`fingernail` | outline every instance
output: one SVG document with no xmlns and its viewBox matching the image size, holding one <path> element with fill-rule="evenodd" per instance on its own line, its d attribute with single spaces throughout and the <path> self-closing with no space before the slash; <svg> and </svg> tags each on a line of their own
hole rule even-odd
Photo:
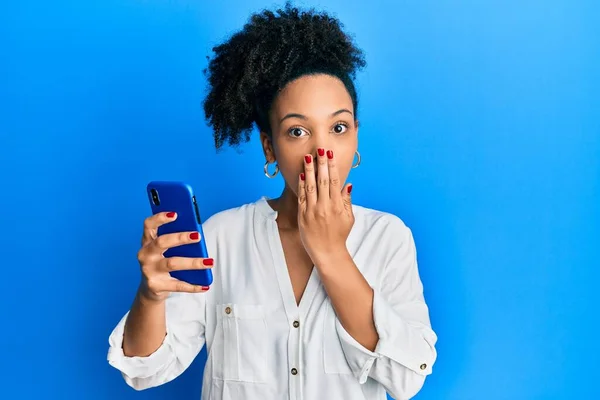
<svg viewBox="0 0 600 400">
<path fill-rule="evenodd" d="M 351 193 L 353 186 L 351 185 L 349 185 L 347 189 L 349 195 Z"/>
<path fill-rule="evenodd" d="M 319 156 L 322 156 L 320 157 L 324 156 L 325 152 L 326 151 L 322 148 L 319 148 L 318 151 Z"/>
<path fill-rule="evenodd" d="M 311 155 L 306 155 L 305 158 L 306 163 L 309 164 L 311 163 L 312 159 Z"/>
<path fill-rule="evenodd" d="M 198 232 L 194 232 L 189 235 L 190 239 L 195 240 L 197 240 L 199 238 L 199 234 Z"/>
<path fill-rule="evenodd" d="M 203 260 L 203 265 L 209 266 L 213 266 L 214 264 L 214 259 L 210 258 L 207 258 Z"/>
<path fill-rule="evenodd" d="M 206 291 L 210 289 L 210 286 L 203 286 L 201 287 L 203 291 Z"/>
<path fill-rule="evenodd" d="M 169 218 L 173 218 L 175 216 L 175 212 L 169 212 L 165 215 Z"/>
<path fill-rule="evenodd" d="M 328 150 L 327 153 L 328 160 L 329 159 L 333 159 L 333 152 L 332 150 Z"/>
<path fill-rule="evenodd" d="M 304 181 L 305 179 L 305 175 L 306 174 L 302 173 L 300 175 L 301 180 Z"/>
</svg>

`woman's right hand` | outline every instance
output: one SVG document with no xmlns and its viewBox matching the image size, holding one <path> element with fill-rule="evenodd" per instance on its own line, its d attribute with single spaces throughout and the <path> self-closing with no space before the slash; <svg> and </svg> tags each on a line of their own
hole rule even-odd
<svg viewBox="0 0 600 400">
<path fill-rule="evenodd" d="M 157 231 L 161 225 L 174 221 L 177 217 L 176 213 L 162 212 L 147 218 L 144 222 L 144 229 L 142 239 L 142 246 L 138 253 L 138 260 L 140 264 L 142 275 L 142 282 L 140 288 L 140 294 L 150 301 L 164 301 L 168 296 L 170 292 L 177 292 L 196 293 L 206 291 L 210 288 L 190 284 L 172 277 L 169 272 L 179 270 L 207 269 L 212 267 L 214 260 L 210 258 L 166 257 L 162 256 L 169 248 L 200 241 L 199 232 L 184 232 L 168 234 L 158 236 Z"/>
</svg>

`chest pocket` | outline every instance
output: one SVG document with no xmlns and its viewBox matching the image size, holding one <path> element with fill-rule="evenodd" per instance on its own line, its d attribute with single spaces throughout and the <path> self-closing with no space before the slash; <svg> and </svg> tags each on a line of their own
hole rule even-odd
<svg viewBox="0 0 600 400">
<path fill-rule="evenodd" d="M 222 380 L 258 383 L 264 383 L 266 374 L 266 359 L 265 354 L 267 347 L 268 335 L 267 326 L 263 306 L 259 305 L 217 304 L 216 309 L 217 320 L 214 341 L 212 348 L 213 372 L 213 378 Z"/>
<path fill-rule="evenodd" d="M 337 317 L 330 302 L 326 300 L 325 310 L 325 314 L 323 332 L 323 352 L 325 373 L 330 374 L 351 374 L 352 372 L 346 360 L 338 334 L 335 326 L 336 324 Z"/>
</svg>

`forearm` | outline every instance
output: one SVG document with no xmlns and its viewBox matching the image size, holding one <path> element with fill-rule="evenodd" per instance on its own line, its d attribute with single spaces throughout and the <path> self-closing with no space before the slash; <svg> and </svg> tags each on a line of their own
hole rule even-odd
<svg viewBox="0 0 600 400">
<path fill-rule="evenodd" d="M 124 355 L 131 357 L 135 356 L 144 357 L 148 356 L 155 352 L 162 344 L 166 335 L 165 301 L 155 301 L 146 298 L 138 291 L 126 321 L 123 340 L 123 351 Z"/>
<path fill-rule="evenodd" d="M 346 331 L 358 342 L 367 349 L 374 351 L 379 339 L 374 323 L 373 310 L 373 290 L 361 273 L 347 251 L 342 251 L 330 255 L 318 263 L 319 274 L 339 320 Z"/>
</svg>

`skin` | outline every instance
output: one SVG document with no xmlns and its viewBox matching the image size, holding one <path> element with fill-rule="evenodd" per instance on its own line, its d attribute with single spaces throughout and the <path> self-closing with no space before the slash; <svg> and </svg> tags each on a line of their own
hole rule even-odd
<svg viewBox="0 0 600 400">
<path fill-rule="evenodd" d="M 365 347 L 373 351 L 379 339 L 373 321 L 373 291 L 354 263 L 346 247 L 346 241 L 354 223 L 349 184 L 344 185 L 352 165 L 358 142 L 358 122 L 355 118 L 352 100 L 342 82 L 331 76 L 321 74 L 300 77 L 287 85 L 275 99 L 270 114 L 271 135 L 261 131 L 261 141 L 267 162 L 276 162 L 285 181 L 284 193 L 278 198 L 270 201 L 271 207 L 278 212 L 277 222 L 288 269 L 297 303 L 299 303 L 313 267 L 317 268 L 322 282 L 342 325 L 351 336 Z M 209 289 L 188 284 L 169 277 L 169 271 L 175 269 L 200 269 L 212 267 L 213 259 L 164 259 L 163 254 L 168 248 L 199 240 L 190 236 L 193 232 L 157 236 L 157 227 L 174 219 L 176 215 L 161 213 L 146 219 L 138 258 L 142 273 L 142 280 L 126 322 L 123 345 L 124 354 L 128 356 L 148 356 L 160 347 L 166 334 L 165 301 L 170 292 L 202 293 Z"/>
<path fill-rule="evenodd" d="M 275 100 L 270 114 L 271 135 L 261 131 L 261 140 L 266 159 L 270 162 L 276 162 L 285 181 L 285 187 L 280 197 L 269 202 L 271 207 L 279 213 L 277 220 L 285 256 L 296 298 L 299 303 L 314 264 L 341 323 L 351 336 L 368 349 L 374 350 L 379 338 L 373 322 L 373 291 L 354 263 L 345 244 L 354 222 L 351 205 L 350 184 L 344 185 L 352 165 L 358 142 L 358 122 L 354 117 L 353 101 L 340 79 L 321 74 L 300 78 L 288 84 Z"/>
<path fill-rule="evenodd" d="M 211 268 L 215 261 L 211 259 L 175 257 L 166 259 L 162 254 L 169 248 L 201 240 L 198 232 L 182 232 L 157 236 L 157 231 L 160 226 L 176 219 L 177 215 L 173 212 L 163 212 L 147 218 L 144 222 L 141 248 L 138 253 L 138 259 L 141 269 L 142 277 L 141 282 L 126 321 L 123 342 L 123 351 L 126 356 L 148 356 L 155 352 L 161 345 L 166 334 L 165 301 L 170 292 L 176 292 L 197 293 L 206 291 L 210 288 L 192 285 L 170 277 L 169 271 L 176 270 L 201 269 Z"/>
</svg>

